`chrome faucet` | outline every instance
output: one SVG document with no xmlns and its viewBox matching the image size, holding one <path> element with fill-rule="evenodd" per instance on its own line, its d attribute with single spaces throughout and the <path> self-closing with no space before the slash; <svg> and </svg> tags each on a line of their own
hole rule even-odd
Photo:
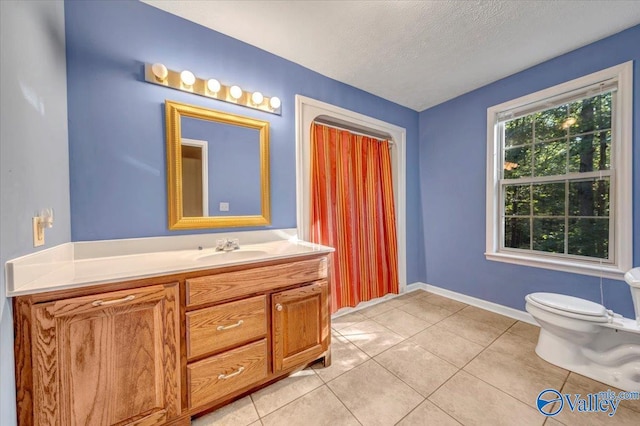
<svg viewBox="0 0 640 426">
<path fill-rule="evenodd" d="M 231 252 L 229 251 L 237 250 L 240 248 L 239 241 L 238 239 L 219 239 L 221 240 L 217 240 L 217 242 L 215 250 L 218 251 Z"/>
</svg>

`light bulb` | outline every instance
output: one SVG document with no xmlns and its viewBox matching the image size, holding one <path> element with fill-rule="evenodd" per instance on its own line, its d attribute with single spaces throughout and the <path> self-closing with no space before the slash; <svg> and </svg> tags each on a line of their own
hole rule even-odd
<svg viewBox="0 0 640 426">
<path fill-rule="evenodd" d="M 151 67 L 152 72 L 157 79 L 161 81 L 163 81 L 167 78 L 168 74 L 168 70 L 165 65 L 164 65 L 160 63 L 154 63 Z"/>
<path fill-rule="evenodd" d="M 255 105 L 259 105 L 263 102 L 264 98 L 264 97 L 261 92 L 254 92 L 251 97 L 252 101 Z"/>
<path fill-rule="evenodd" d="M 241 97 L 243 93 L 241 88 L 239 86 L 235 85 L 230 87 L 230 93 L 231 97 L 237 100 Z"/>
<path fill-rule="evenodd" d="M 217 93 L 221 88 L 221 85 L 219 81 L 215 79 L 209 79 L 207 82 L 207 87 L 209 91 L 213 93 Z"/>
<path fill-rule="evenodd" d="M 271 108 L 275 110 L 276 109 L 277 109 L 281 106 L 281 102 L 279 98 L 277 97 L 271 97 L 269 103 Z"/>
<path fill-rule="evenodd" d="M 186 86 L 192 86 L 195 82 L 196 79 L 194 74 L 187 70 L 185 70 L 181 72 L 180 76 L 182 83 Z"/>
</svg>

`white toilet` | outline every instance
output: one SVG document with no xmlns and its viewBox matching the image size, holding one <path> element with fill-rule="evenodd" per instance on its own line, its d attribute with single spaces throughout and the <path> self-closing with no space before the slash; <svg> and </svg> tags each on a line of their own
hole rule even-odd
<svg viewBox="0 0 640 426">
<path fill-rule="evenodd" d="M 539 356 L 548 362 L 626 391 L 640 391 L 640 267 L 628 271 L 625 275 L 625 280 L 629 284 L 634 304 L 636 319 L 632 320 L 616 314 L 597 303 L 570 296 L 552 293 L 533 293 L 526 296 L 526 310 L 531 314 L 541 327 L 536 352 Z"/>
</svg>

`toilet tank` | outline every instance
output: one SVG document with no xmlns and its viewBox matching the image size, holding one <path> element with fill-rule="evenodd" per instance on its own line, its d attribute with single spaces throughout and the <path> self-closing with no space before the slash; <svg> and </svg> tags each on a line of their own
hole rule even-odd
<svg viewBox="0 0 640 426">
<path fill-rule="evenodd" d="M 625 275 L 625 280 L 629 285 L 633 300 L 636 319 L 639 326 L 640 326 L 640 267 L 636 267 L 628 271 Z"/>
</svg>

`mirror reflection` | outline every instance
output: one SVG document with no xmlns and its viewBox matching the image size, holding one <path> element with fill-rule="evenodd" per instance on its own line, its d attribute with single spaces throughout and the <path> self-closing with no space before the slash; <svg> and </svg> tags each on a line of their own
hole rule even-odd
<svg viewBox="0 0 640 426">
<path fill-rule="evenodd" d="M 259 215 L 261 211 L 261 190 L 259 130 L 250 128 L 186 117 L 181 118 L 183 216 L 232 216 Z"/>
<path fill-rule="evenodd" d="M 269 224 L 268 128 L 268 122 L 170 101 L 166 101 L 167 127 L 167 153 L 169 208 L 169 228 L 174 229 L 263 225 Z"/>
</svg>

